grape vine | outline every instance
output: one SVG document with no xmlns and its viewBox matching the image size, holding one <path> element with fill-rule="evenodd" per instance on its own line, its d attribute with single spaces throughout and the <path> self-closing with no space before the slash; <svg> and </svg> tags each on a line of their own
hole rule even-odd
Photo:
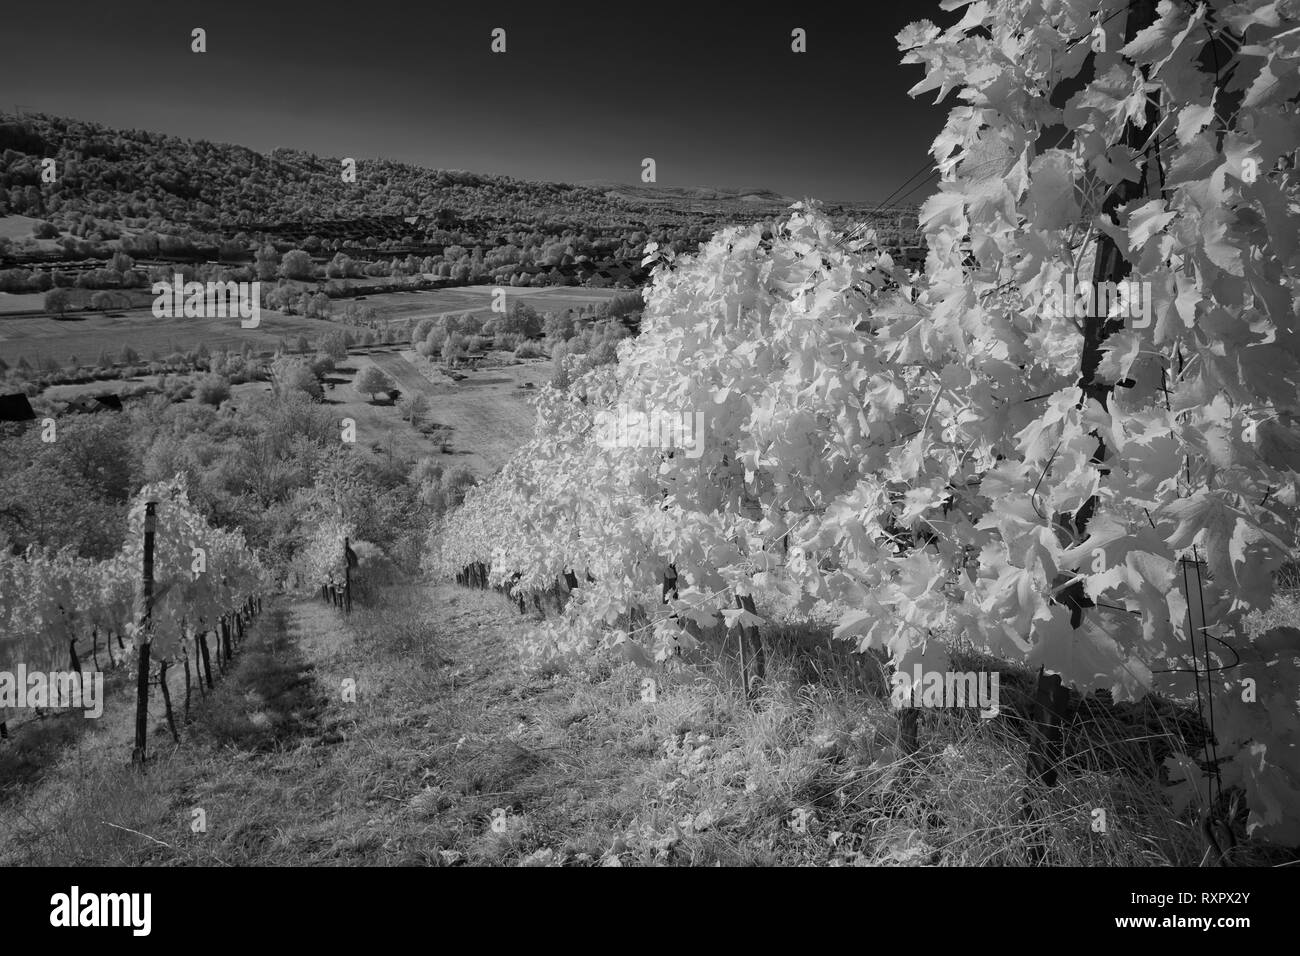
<svg viewBox="0 0 1300 956">
<path fill-rule="evenodd" d="M 90 636 L 94 628 L 106 636 L 112 632 L 130 639 L 132 648 L 149 639 L 153 659 L 167 661 L 184 652 L 184 643 L 197 632 L 215 628 L 217 619 L 267 588 L 266 572 L 240 533 L 214 527 L 190 505 L 183 477 L 172 480 L 145 486 L 135 495 L 128 517 L 128 533 L 124 547 L 109 559 L 100 561 L 79 558 L 67 550 L 55 552 L 30 548 L 25 555 L 0 554 L 0 670 L 13 671 L 21 663 L 30 671 L 68 670 L 70 642 Z M 148 636 L 142 633 L 143 608 L 140 590 L 144 544 L 145 503 L 157 501 L 154 553 L 154 596 Z M 0 721 L 14 717 L 0 707 Z"/>
<path fill-rule="evenodd" d="M 807 610 L 821 601 L 841 611 L 837 637 L 888 651 L 897 667 L 944 670 L 949 636 L 1058 675 L 1077 688 L 1132 700 L 1154 691 L 1202 701 L 1214 735 L 1205 754 L 1178 754 L 1167 762 L 1178 804 L 1239 786 L 1250 805 L 1248 832 L 1300 844 L 1300 629 L 1249 630 L 1247 616 L 1273 603 L 1275 571 L 1294 556 L 1300 443 L 1300 199 L 1294 174 L 1300 131 L 1300 3 L 1161 3 L 1142 24 L 1128 0 L 1084 4 L 1037 0 L 998 4 L 948 2 L 964 16 L 945 30 L 925 20 L 898 34 L 905 60 L 927 70 L 912 93 L 961 91 L 931 150 L 942 180 L 920 211 L 929 252 L 923 273 L 902 270 L 874 240 L 836 235 L 814 203 L 799 204 L 777 229 L 726 228 L 695 253 L 656 265 L 639 336 L 620 344 L 619 364 L 539 395 L 535 437 L 431 536 L 428 568 L 446 577 L 481 561 L 493 582 L 521 592 L 543 590 L 568 571 L 581 583 L 560 619 L 539 625 L 528 650 L 542 656 L 630 642 L 660 659 L 691 640 L 681 621 L 758 623 L 735 598 L 773 592 Z M 621 408 L 701 414 L 703 443 L 699 457 L 657 447 L 616 448 L 601 440 L 597 415 Z M 1082 321 L 1053 290 L 1112 275 L 1134 284 L 1148 304 L 1141 318 L 1112 300 L 1094 322 Z M 664 602 L 660 582 L 672 563 L 678 592 Z"/>
</svg>

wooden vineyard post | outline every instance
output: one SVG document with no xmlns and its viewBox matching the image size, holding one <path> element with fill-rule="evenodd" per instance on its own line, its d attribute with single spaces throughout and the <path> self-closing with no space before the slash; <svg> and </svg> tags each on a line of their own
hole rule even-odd
<svg viewBox="0 0 1300 956">
<path fill-rule="evenodd" d="M 185 715 L 184 719 L 188 724 L 190 717 L 191 685 L 191 671 L 188 650 L 182 643 L 182 650 L 184 657 L 185 691 Z"/>
<path fill-rule="evenodd" d="M 910 756 L 916 753 L 919 748 L 919 710 L 914 706 L 904 706 L 899 718 L 898 749 L 901 754 Z"/>
<path fill-rule="evenodd" d="M 1036 800 L 1037 795 L 1042 789 L 1054 787 L 1057 782 L 1063 754 L 1063 730 L 1069 702 L 1069 690 L 1062 685 L 1060 674 L 1046 675 L 1040 666 L 1034 689 L 1034 696 L 1030 706 L 1030 744 L 1026 760 L 1026 771 L 1029 779 L 1022 797 L 1022 810 L 1025 820 L 1031 825 L 1029 846 L 1032 859 L 1037 864 L 1042 862 L 1045 854 L 1042 840 L 1038 838 L 1042 831 Z"/>
<path fill-rule="evenodd" d="M 174 719 L 167 680 L 168 660 L 160 660 L 160 667 L 159 684 L 165 707 L 167 721 L 175 742 L 180 742 Z"/>
<path fill-rule="evenodd" d="M 356 557 L 350 546 L 350 539 L 345 536 L 344 549 L 344 560 L 345 578 L 343 596 L 344 614 L 350 614 L 352 609 L 351 594 L 351 570 L 356 561 Z"/>
<path fill-rule="evenodd" d="M 194 659 L 194 674 L 195 682 L 199 690 L 201 698 L 206 698 L 206 693 L 204 687 L 202 667 L 202 663 L 199 651 L 198 638 L 198 634 L 196 629 L 194 641 L 195 658 Z"/>
<path fill-rule="evenodd" d="M 758 685 L 765 679 L 765 650 L 759 628 L 753 625 L 747 627 L 742 624 L 740 628 L 741 660 L 742 672 L 745 683 L 746 695 L 751 699 L 757 695 Z M 749 614 L 756 614 L 756 608 L 751 595 L 744 595 L 737 598 L 737 605 Z"/>
<path fill-rule="evenodd" d="M 232 647 L 231 627 L 229 620 L 223 618 L 222 625 L 222 639 L 224 644 L 225 654 L 228 661 L 231 657 L 233 648 Z"/>
<path fill-rule="evenodd" d="M 71 670 L 75 676 L 78 683 L 79 695 L 79 699 L 78 703 L 84 705 L 84 680 L 81 674 L 81 666 L 79 658 L 76 651 L 76 638 L 72 638 L 69 643 L 69 647 Z"/>
<path fill-rule="evenodd" d="M 150 632 L 152 622 L 154 538 L 156 527 L 156 501 L 148 501 L 145 505 L 143 565 L 142 578 L 144 605 L 137 677 L 137 703 L 135 727 L 135 743 L 131 760 L 143 769 L 146 759 L 147 727 L 149 684 Z"/>
<path fill-rule="evenodd" d="M 1033 705 L 1034 721 L 1031 725 L 1032 742 L 1028 755 L 1026 768 L 1032 779 L 1039 781 L 1049 787 L 1055 786 L 1063 753 L 1063 727 L 1069 701 L 1069 691 L 1063 685 L 1059 674 L 1045 675 L 1041 666 L 1036 682 Z"/>
<path fill-rule="evenodd" d="M 211 664 L 206 631 L 199 631 L 198 636 L 199 653 L 201 660 L 203 673 L 200 677 L 201 681 L 205 676 L 208 690 L 213 690 L 213 683 L 211 669 Z"/>
</svg>

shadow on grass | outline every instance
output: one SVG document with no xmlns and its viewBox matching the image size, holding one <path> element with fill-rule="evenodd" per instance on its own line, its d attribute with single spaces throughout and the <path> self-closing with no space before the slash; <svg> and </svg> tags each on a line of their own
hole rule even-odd
<svg viewBox="0 0 1300 956">
<path fill-rule="evenodd" d="M 228 672 L 198 710 L 197 734 L 211 738 L 218 745 L 228 745 L 250 752 L 266 752 L 316 732 L 317 716 L 324 702 L 314 691 L 313 664 L 303 656 L 287 632 L 285 610 L 272 607 L 260 629 L 263 636 L 254 644 L 245 645 L 237 656 L 235 669 Z"/>
<path fill-rule="evenodd" d="M 36 781 L 65 747 L 76 740 L 82 731 L 84 718 L 73 714 L 57 714 L 42 720 L 36 720 L 16 728 L 9 739 L 0 748 L 0 802 L 20 792 L 23 787 Z"/>
<path fill-rule="evenodd" d="M 463 385 L 476 387 L 480 386 L 503 385 L 501 384 L 511 385 L 515 383 L 514 379 L 505 377 L 492 378 L 466 379 Z"/>
</svg>

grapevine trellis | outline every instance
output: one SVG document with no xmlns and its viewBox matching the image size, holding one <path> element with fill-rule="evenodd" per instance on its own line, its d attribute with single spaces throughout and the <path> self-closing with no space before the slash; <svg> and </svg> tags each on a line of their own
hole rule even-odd
<svg viewBox="0 0 1300 956">
<path fill-rule="evenodd" d="M 101 562 L 77 557 L 68 550 L 53 553 L 31 548 L 25 555 L 0 554 L 0 669 L 12 673 L 20 663 L 29 671 L 83 671 L 77 643 L 89 636 L 95 671 L 99 671 L 99 635 L 105 634 L 110 666 L 127 664 L 130 654 L 135 653 L 137 694 L 135 760 L 144 763 L 150 687 L 159 687 L 172 736 L 179 739 L 171 703 L 168 670 L 179 663 L 185 672 L 185 717 L 189 715 L 193 670 L 201 694 L 213 686 L 211 657 L 215 654 L 218 670 L 224 670 L 261 605 L 260 593 L 267 583 L 264 568 L 239 533 L 213 527 L 189 503 L 184 480 L 178 479 L 146 486 L 133 498 L 125 544 L 114 556 Z M 0 711 L 0 735 L 7 735 L 12 712 Z M 121 659 L 112 652 L 115 637 Z"/>
<path fill-rule="evenodd" d="M 1120 702 L 1158 694 L 1195 703 L 1210 734 L 1163 763 L 1173 803 L 1218 813 L 1229 790 L 1245 795 L 1248 833 L 1300 844 L 1300 628 L 1250 626 L 1249 615 L 1271 608 L 1276 572 L 1294 557 L 1300 465 L 1300 201 L 1293 169 L 1300 140 L 1300 28 L 1293 5 L 1108 0 L 1086 7 L 1034 0 L 1015 4 L 974 4 L 948 29 L 921 21 L 898 34 L 905 61 L 927 69 L 912 93 L 962 91 L 931 151 L 941 181 L 919 214 L 929 250 L 923 272 L 896 264 L 870 233 L 838 236 L 815 205 L 801 204 L 777 228 L 725 228 L 695 254 L 657 261 L 639 336 L 620 345 L 618 366 L 597 368 L 565 389 L 542 389 L 534 438 L 432 534 L 429 569 L 524 595 L 545 592 L 566 574 L 579 579 L 560 616 L 534 627 L 526 650 L 540 658 L 632 642 L 660 660 L 692 640 L 686 621 L 751 629 L 762 622 L 746 598 L 774 594 L 798 608 L 838 607 L 840 639 L 886 652 L 898 669 L 945 670 L 949 637 L 1040 673 L 1031 780 L 1053 782 L 1067 694 L 1109 691 Z M 699 413 L 702 444 L 689 455 L 602 442 L 597 414 L 621 408 Z M 1081 281 L 1135 283 L 1148 308 L 1141 319 L 1118 303 L 1079 316 L 1053 291 Z"/>
<path fill-rule="evenodd" d="M 350 546 L 349 539 L 345 536 L 342 547 L 343 561 L 343 582 L 325 582 L 320 585 L 320 591 L 322 599 L 346 614 L 351 615 L 353 601 L 352 590 L 352 570 L 357 564 L 357 558 Z"/>
<path fill-rule="evenodd" d="M 322 599 L 346 614 L 351 614 L 353 602 L 352 575 L 359 559 L 351 546 L 350 527 L 339 518 L 335 517 L 317 523 L 297 559 L 300 574 L 311 587 L 317 588 Z"/>
</svg>

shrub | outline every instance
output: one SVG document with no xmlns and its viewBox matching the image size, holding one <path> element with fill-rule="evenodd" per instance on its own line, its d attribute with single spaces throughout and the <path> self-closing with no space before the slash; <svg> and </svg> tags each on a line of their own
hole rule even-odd
<svg viewBox="0 0 1300 956">
<path fill-rule="evenodd" d="M 304 250 L 291 250 L 283 255 L 280 267 L 280 274 L 286 278 L 293 279 L 310 279 L 314 273 L 314 267 L 310 255 Z"/>
<path fill-rule="evenodd" d="M 348 345 L 346 333 L 336 332 L 323 338 L 319 348 L 320 352 L 333 358 L 336 362 L 345 360 L 348 356 Z"/>
<path fill-rule="evenodd" d="M 443 344 L 441 352 L 444 363 L 451 367 L 464 356 L 465 344 L 463 339 L 459 334 L 453 333 L 447 337 Z"/>
<path fill-rule="evenodd" d="M 411 340 L 412 344 L 416 344 L 427 339 L 430 333 L 434 328 L 436 324 L 434 320 L 426 317 L 420 320 L 415 326 L 411 333 Z"/>
<path fill-rule="evenodd" d="M 317 377 L 306 362 L 301 359 L 290 359 L 282 358 L 275 362 L 272 369 L 272 377 L 276 392 L 282 396 L 297 392 L 303 393 L 318 402 L 323 396 L 323 391 Z"/>
<path fill-rule="evenodd" d="M 195 391 L 199 402 L 206 405 L 219 406 L 231 397 L 231 382 L 224 377 L 216 374 L 209 374 L 202 377 L 197 384 Z"/>
<path fill-rule="evenodd" d="M 316 374 L 318 378 L 322 378 L 329 372 L 333 371 L 336 367 L 334 356 L 324 353 L 318 353 L 313 360 L 311 364 L 312 371 Z"/>
</svg>

